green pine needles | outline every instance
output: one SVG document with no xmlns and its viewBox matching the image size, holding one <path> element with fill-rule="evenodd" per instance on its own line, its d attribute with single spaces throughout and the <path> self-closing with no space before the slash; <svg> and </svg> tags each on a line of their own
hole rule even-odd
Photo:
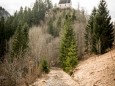
<svg viewBox="0 0 115 86">
<path fill-rule="evenodd" d="M 69 17 L 65 19 L 64 29 L 62 35 L 61 41 L 60 54 L 60 63 L 64 71 L 69 72 L 67 73 L 71 73 L 73 68 L 75 67 L 78 62 L 77 55 L 77 48 L 76 44 L 75 35 L 73 31 L 72 24 L 71 23 L 72 21 L 70 17 Z"/>
<path fill-rule="evenodd" d="M 106 0 L 101 0 L 97 10 L 95 7 L 94 10 L 93 10 L 88 23 L 86 30 L 85 37 L 86 41 L 85 41 L 87 48 L 87 49 L 89 52 L 93 52 L 97 54 L 101 54 L 105 53 L 107 49 L 111 48 L 113 45 L 114 36 L 113 35 L 113 23 L 111 21 L 111 17 L 109 15 L 109 11 L 107 9 L 107 5 L 105 1 Z"/>
<path fill-rule="evenodd" d="M 23 26 L 19 25 L 15 33 L 12 44 L 11 49 L 12 47 L 11 54 L 11 60 L 13 60 L 13 58 L 22 57 L 24 56 L 22 55 L 24 55 L 26 50 L 28 46 L 28 42 L 29 40 L 28 35 L 28 31 L 29 31 L 27 23 L 26 22 Z"/>
</svg>

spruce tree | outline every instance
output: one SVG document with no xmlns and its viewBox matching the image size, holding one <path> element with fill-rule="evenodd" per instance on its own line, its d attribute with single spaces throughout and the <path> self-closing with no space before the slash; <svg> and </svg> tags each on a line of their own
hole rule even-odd
<svg viewBox="0 0 115 86">
<path fill-rule="evenodd" d="M 41 68 L 42 72 L 49 73 L 50 69 L 49 70 L 49 65 L 47 61 L 48 60 L 42 60 L 41 63 Z"/>
<path fill-rule="evenodd" d="M 106 2 L 103 0 L 101 0 L 97 10 L 94 9 L 91 16 L 90 17 L 86 30 L 85 39 L 86 37 L 86 43 L 87 49 L 91 52 L 95 52 L 96 54 L 100 54 L 105 53 L 107 49 L 112 47 L 113 45 L 114 36 L 113 35 L 113 23 L 111 21 L 111 16 L 109 15 L 109 11 L 108 11 Z"/>
<path fill-rule="evenodd" d="M 28 26 L 26 22 L 22 27 L 22 24 L 19 25 L 14 35 L 11 48 L 12 48 L 11 53 L 11 58 L 10 58 L 12 62 L 13 60 L 13 58 L 22 57 L 24 56 L 22 55 L 24 55 L 26 50 L 28 46 Z"/>
<path fill-rule="evenodd" d="M 113 45 L 114 36 L 113 35 L 113 23 L 111 21 L 111 15 L 110 17 L 109 12 L 107 8 L 107 4 L 106 4 L 105 0 L 101 0 L 99 5 L 98 8 L 96 16 L 95 25 L 95 38 L 96 42 L 95 40 L 96 44 L 96 49 L 97 53 L 101 54 L 106 52 L 106 49 L 111 48 Z"/>
<path fill-rule="evenodd" d="M 38 14 L 39 16 L 39 9 L 38 2 L 39 4 L 38 0 L 36 0 L 36 2 L 34 4 L 32 11 L 32 21 L 34 25 L 37 25 L 39 23 L 39 19 L 40 21 Z"/>
<path fill-rule="evenodd" d="M 72 25 L 71 21 L 72 22 L 71 18 L 67 17 L 69 18 L 66 18 L 65 21 L 64 28 L 61 40 L 60 55 L 60 63 L 64 71 L 65 71 L 69 73 L 70 73 L 73 68 L 74 68 L 78 61 L 77 56 L 77 48 L 75 39 L 75 35 L 73 31 Z"/>
<path fill-rule="evenodd" d="M 51 0 L 45 0 L 46 10 L 52 9 L 53 7 Z"/>
<path fill-rule="evenodd" d="M 20 51 L 21 41 L 22 36 L 21 38 L 22 34 L 21 36 L 22 32 L 21 34 L 21 29 L 19 25 L 14 35 L 13 40 L 11 47 L 12 51 L 11 49 L 11 60 L 15 57 L 17 57 Z"/>
<path fill-rule="evenodd" d="M 86 48 L 87 52 L 95 52 L 95 47 L 94 44 L 95 46 L 94 40 L 94 36 L 95 32 L 94 34 L 95 22 L 96 10 L 95 6 L 90 17 L 86 28 L 85 39 Z"/>
<path fill-rule="evenodd" d="M 37 25 L 40 24 L 40 21 L 43 21 L 45 17 L 46 7 L 43 1 L 44 0 L 36 0 L 36 2 L 35 2 L 32 10 L 33 18 L 32 19 L 33 25 Z"/>
<path fill-rule="evenodd" d="M 3 63 L 4 58 L 3 58 L 5 54 L 6 50 L 6 43 L 5 40 L 6 42 L 5 37 L 5 33 L 6 35 L 4 25 L 5 21 L 3 16 L 0 21 L 0 63 L 2 61 Z"/>
<path fill-rule="evenodd" d="M 55 37 L 59 36 L 59 27 L 58 29 L 59 25 L 58 25 L 57 29 L 53 22 L 53 19 L 49 19 L 51 20 L 48 22 L 48 29 L 47 30 L 49 34 L 50 34 L 54 37 Z"/>
<path fill-rule="evenodd" d="M 25 23 L 22 28 L 22 50 L 24 54 L 25 52 L 25 51 L 28 47 L 29 38 L 28 34 L 29 32 L 29 28 L 27 23 Z"/>
</svg>

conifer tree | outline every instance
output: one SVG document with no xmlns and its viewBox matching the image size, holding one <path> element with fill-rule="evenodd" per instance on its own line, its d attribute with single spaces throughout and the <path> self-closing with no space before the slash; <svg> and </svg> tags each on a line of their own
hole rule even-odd
<svg viewBox="0 0 115 86">
<path fill-rule="evenodd" d="M 37 2 L 35 2 L 32 10 L 33 16 L 32 20 L 33 24 L 37 25 L 39 22 L 39 18 L 38 14 L 39 16 L 39 11 L 38 0 L 35 1 Z"/>
<path fill-rule="evenodd" d="M 51 2 L 51 0 L 45 0 L 46 8 L 46 10 L 50 10 L 49 9 L 53 8 L 53 6 Z"/>
<path fill-rule="evenodd" d="M 75 34 L 74 34 L 71 22 L 72 21 L 69 17 L 67 18 L 66 18 L 64 26 L 64 28 L 61 40 L 60 56 L 60 63 L 62 67 L 66 72 L 70 73 L 73 68 L 74 68 L 78 61 L 77 56 L 77 48 L 75 38 Z"/>
<path fill-rule="evenodd" d="M 4 22 L 4 17 L 2 17 L 0 21 L 0 63 L 2 60 L 2 63 L 4 58 L 3 57 L 6 51 L 6 47 L 5 38 L 5 33 L 6 35 L 4 26 L 5 20 Z"/>
<path fill-rule="evenodd" d="M 59 35 L 59 28 L 56 28 L 56 27 L 55 25 L 54 27 L 53 19 L 49 19 L 51 20 L 48 22 L 48 33 L 52 35 L 54 37 L 60 36 Z M 58 27 L 59 27 L 59 25 L 57 26 Z"/>
<path fill-rule="evenodd" d="M 22 24 L 19 25 L 14 35 L 14 36 L 11 48 L 12 48 L 11 53 L 11 58 L 10 58 L 12 62 L 13 58 L 22 57 L 23 57 L 24 53 L 25 55 L 25 50 L 27 49 L 28 45 L 28 26 L 26 22 L 22 27 Z"/>
<path fill-rule="evenodd" d="M 43 1 L 44 0 L 36 0 L 36 2 L 35 2 L 32 10 L 33 16 L 33 20 L 32 21 L 34 25 L 38 25 L 42 19 L 42 21 L 43 21 L 45 17 L 46 7 Z"/>
<path fill-rule="evenodd" d="M 105 0 L 101 0 L 99 5 L 97 11 L 94 9 L 91 16 L 90 17 L 86 30 L 85 39 L 86 37 L 86 45 L 87 45 L 90 52 L 95 52 L 96 54 L 100 54 L 105 53 L 107 49 L 112 47 L 113 45 L 113 39 L 114 41 L 113 32 L 113 23 L 111 21 L 111 15 L 110 17 L 109 12 L 107 8 L 107 4 L 106 4 Z"/>
<path fill-rule="evenodd" d="M 13 41 L 11 47 L 12 48 L 11 53 L 11 59 L 14 59 L 12 58 L 17 57 L 20 51 L 21 41 L 22 36 L 21 38 L 21 36 L 22 32 L 21 34 L 21 29 L 19 25 L 14 35 Z"/>
<path fill-rule="evenodd" d="M 27 22 L 29 26 L 30 27 L 31 27 L 33 23 L 32 20 L 32 11 L 29 7 L 28 10 L 27 14 L 28 18 Z"/>
<path fill-rule="evenodd" d="M 106 4 L 105 0 L 101 0 L 99 6 L 98 7 L 95 23 L 95 35 L 96 39 L 95 37 L 96 42 L 95 40 L 96 44 L 96 49 L 97 53 L 101 54 L 106 52 L 106 49 L 110 48 L 114 45 L 112 44 L 114 39 L 113 32 L 113 23 L 111 21 L 111 15 L 110 17 L 109 12 L 107 8 L 107 4 Z"/>
<path fill-rule="evenodd" d="M 25 52 L 25 51 L 28 47 L 28 40 L 29 42 L 28 34 L 29 28 L 27 23 L 25 23 L 22 28 L 22 38 L 23 36 L 22 41 L 22 51 Z"/>
<path fill-rule="evenodd" d="M 94 38 L 93 40 L 94 36 L 95 32 L 94 34 L 95 22 L 96 10 L 95 6 L 94 8 L 88 22 L 86 29 L 85 37 L 85 41 L 87 52 L 94 52 L 95 50 L 94 46 L 95 48 L 94 44 L 95 46 L 94 42 Z"/>
</svg>

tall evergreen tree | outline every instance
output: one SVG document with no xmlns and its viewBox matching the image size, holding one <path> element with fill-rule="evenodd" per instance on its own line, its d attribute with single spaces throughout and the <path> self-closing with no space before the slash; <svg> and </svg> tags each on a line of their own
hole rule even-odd
<svg viewBox="0 0 115 86">
<path fill-rule="evenodd" d="M 22 38 L 23 36 L 22 41 L 22 47 L 23 45 L 22 50 L 24 54 L 25 52 L 25 51 L 28 47 L 29 38 L 28 34 L 29 32 L 29 28 L 27 23 L 25 23 L 22 28 Z"/>
<path fill-rule="evenodd" d="M 43 1 L 44 0 L 36 0 L 36 3 L 35 1 L 34 6 L 32 10 L 33 16 L 32 20 L 33 19 L 32 21 L 34 25 L 38 25 L 42 19 L 42 21 L 43 21 L 45 17 L 46 7 Z"/>
<path fill-rule="evenodd" d="M 28 17 L 27 22 L 29 26 L 30 27 L 31 27 L 33 23 L 32 20 L 32 11 L 29 7 L 28 10 L 27 17 L 28 15 L 27 19 Z"/>
<path fill-rule="evenodd" d="M 96 42 L 95 40 L 96 44 L 96 49 L 97 53 L 101 54 L 106 52 L 106 49 L 111 48 L 113 45 L 114 36 L 113 35 L 113 23 L 111 21 L 111 15 L 110 17 L 109 12 L 107 8 L 107 4 L 106 4 L 105 0 L 101 0 L 99 5 L 98 8 L 95 23 L 96 21 L 95 25 L 96 23 L 95 28 L 95 32 L 96 36 L 95 34 L 96 39 L 95 37 Z"/>
<path fill-rule="evenodd" d="M 39 0 L 38 7 L 39 5 L 39 16 L 38 14 L 40 21 L 42 20 L 43 21 L 45 17 L 46 9 L 46 8 L 45 4 L 43 0 Z"/>
<path fill-rule="evenodd" d="M 113 23 L 111 21 L 111 16 L 109 15 L 109 11 L 107 9 L 107 5 L 105 1 L 106 0 L 101 0 L 99 5 L 97 11 L 94 9 L 91 16 L 90 17 L 86 30 L 86 35 L 85 33 L 86 41 L 86 45 L 87 45 L 89 50 L 91 51 L 89 52 L 94 52 L 98 54 L 100 54 L 105 53 L 107 49 L 112 47 L 113 45 L 114 36 L 113 35 Z"/>
<path fill-rule="evenodd" d="M 5 22 L 3 16 L 0 21 L 0 61 L 3 61 L 4 58 L 3 57 L 6 51 L 6 47 L 5 38 L 5 33 L 6 35 L 4 25 Z"/>
<path fill-rule="evenodd" d="M 46 8 L 46 10 L 53 8 L 53 6 L 51 2 L 51 0 L 45 0 Z"/>
<path fill-rule="evenodd" d="M 94 8 L 88 22 L 86 29 L 85 37 L 85 41 L 87 52 L 95 52 L 95 50 L 94 45 L 95 45 L 94 41 L 93 37 L 94 39 L 94 36 L 95 32 L 94 34 L 95 22 L 96 10 L 95 6 Z"/>
<path fill-rule="evenodd" d="M 10 58 L 12 62 L 13 58 L 17 58 L 19 56 L 20 57 L 21 56 L 22 58 L 25 53 L 26 48 L 27 50 L 28 44 L 28 25 L 25 23 L 22 27 L 22 24 L 19 25 L 14 35 L 14 36 L 11 48 L 12 48 L 11 53 L 11 58 Z"/>
<path fill-rule="evenodd" d="M 36 3 L 35 1 L 34 6 L 32 10 L 33 16 L 32 20 L 33 24 L 38 24 L 39 22 L 39 15 L 38 17 L 39 13 L 38 2 L 38 0 L 36 0 Z"/>
<path fill-rule="evenodd" d="M 57 29 L 53 22 L 53 19 L 49 19 L 51 20 L 48 22 L 48 29 L 47 29 L 49 34 L 50 34 L 54 37 L 55 37 L 59 36 L 59 27 L 58 29 L 59 25 L 58 24 Z"/>
<path fill-rule="evenodd" d="M 68 17 L 65 21 L 63 34 L 62 35 L 61 41 L 60 56 L 60 63 L 62 67 L 65 71 L 70 73 L 73 68 L 74 68 L 78 61 L 77 58 L 77 48 L 76 44 L 75 37 L 72 26 L 71 21 L 72 20 Z"/>
</svg>

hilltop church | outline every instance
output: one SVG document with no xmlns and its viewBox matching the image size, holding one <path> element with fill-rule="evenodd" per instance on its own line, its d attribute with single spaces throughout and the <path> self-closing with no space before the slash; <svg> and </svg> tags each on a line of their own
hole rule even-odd
<svg viewBox="0 0 115 86">
<path fill-rule="evenodd" d="M 72 4 L 71 0 L 60 0 L 58 6 L 59 8 L 63 9 L 67 8 L 71 8 Z"/>
</svg>

